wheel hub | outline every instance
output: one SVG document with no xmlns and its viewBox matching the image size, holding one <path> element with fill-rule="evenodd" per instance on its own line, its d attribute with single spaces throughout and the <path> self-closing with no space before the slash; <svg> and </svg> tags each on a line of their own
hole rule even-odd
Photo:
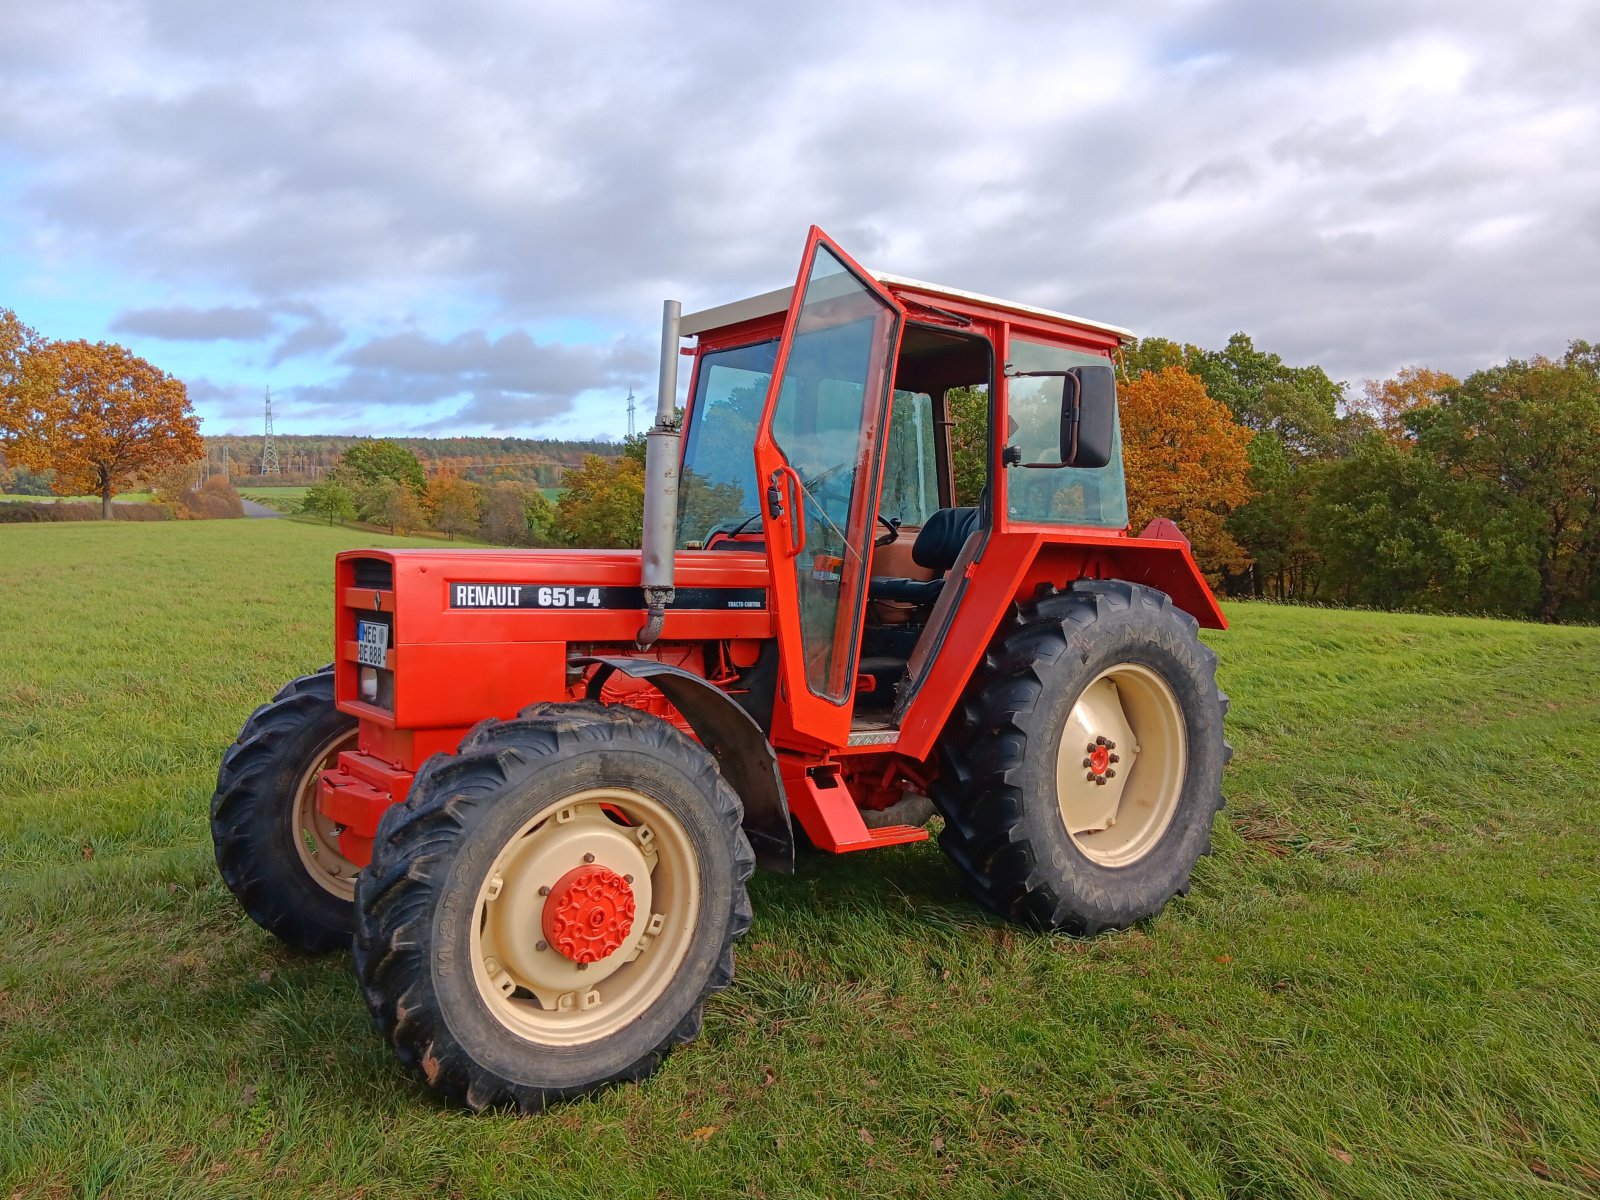
<svg viewBox="0 0 1600 1200">
<path fill-rule="evenodd" d="M 609 956 L 622 946 L 633 926 L 636 910 L 635 897 L 628 878 L 603 865 L 578 866 L 564 874 L 552 887 L 543 907 L 541 922 L 544 937 L 550 946 L 567 959 L 580 964 L 591 964 Z"/>
</svg>

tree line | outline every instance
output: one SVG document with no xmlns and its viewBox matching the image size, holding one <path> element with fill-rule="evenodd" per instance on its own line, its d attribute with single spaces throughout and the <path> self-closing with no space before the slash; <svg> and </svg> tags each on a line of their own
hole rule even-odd
<svg viewBox="0 0 1600 1200">
<path fill-rule="evenodd" d="M 475 481 L 446 466 L 430 476 L 415 453 L 397 439 L 364 440 L 344 452 L 327 477 L 308 489 L 300 511 L 328 522 L 362 520 L 400 534 L 427 529 L 508 546 L 638 546 L 641 537 L 643 494 L 643 437 L 624 442 L 619 459 L 590 454 L 563 476 L 564 492 L 553 504 L 541 488 L 516 480 Z"/>
<path fill-rule="evenodd" d="M 1574 340 L 1560 358 L 1513 359 L 1458 378 L 1426 367 L 1409 367 L 1350 396 L 1318 366 L 1290 366 L 1240 333 L 1219 351 L 1148 338 L 1125 352 L 1123 389 L 1130 498 L 1137 512 L 1152 481 L 1167 478 L 1187 461 L 1202 488 L 1162 498 L 1179 525 L 1209 533 L 1195 544 L 1201 561 L 1232 595 L 1377 607 L 1480 613 L 1544 620 L 1600 620 L 1600 347 Z M 1198 409 L 1200 388 L 1247 438 L 1240 476 L 1236 436 L 1223 429 L 1195 438 L 1153 418 L 1148 396 L 1159 393 L 1173 410 Z M 1187 407 L 1175 399 L 1182 390 L 1193 394 Z"/>
<path fill-rule="evenodd" d="M 616 442 L 487 436 L 483 437 L 388 438 L 414 454 L 429 475 L 450 471 L 480 485 L 510 480 L 547 488 L 559 486 L 566 471 L 580 465 L 588 453 L 614 459 L 620 450 Z M 275 476 L 262 476 L 263 436 L 228 435 L 205 437 L 206 451 L 214 471 L 219 472 L 226 461 L 229 478 L 238 485 L 311 484 L 329 475 L 347 450 L 373 439 L 331 435 L 277 434 L 274 439 L 279 471 Z"/>
<path fill-rule="evenodd" d="M 1560 358 L 1512 359 L 1459 378 L 1425 367 L 1409 367 L 1354 394 L 1316 365 L 1292 366 L 1239 332 L 1221 350 L 1147 337 L 1120 353 L 1122 433 L 1132 531 L 1156 517 L 1171 517 L 1186 533 L 1202 568 L 1228 595 L 1572 621 L 1600 621 L 1600 346 L 1574 340 Z M 358 439 L 285 437 L 279 452 L 319 464 L 306 511 L 329 520 L 363 519 L 396 530 L 427 528 L 507 545 L 638 546 L 642 526 L 643 437 L 618 444 L 508 439 Z M 230 486 L 201 486 L 210 461 L 182 382 L 114 343 L 49 342 L 0 308 L 0 472 L 14 491 L 97 495 L 108 518 L 113 494 L 135 483 L 152 487 L 183 515 L 228 515 Z M 948 396 L 958 502 L 973 502 L 988 476 L 988 398 L 982 389 L 960 389 Z M 213 439 L 252 467 L 259 440 Z M 565 488 L 554 504 L 540 488 Z"/>
</svg>

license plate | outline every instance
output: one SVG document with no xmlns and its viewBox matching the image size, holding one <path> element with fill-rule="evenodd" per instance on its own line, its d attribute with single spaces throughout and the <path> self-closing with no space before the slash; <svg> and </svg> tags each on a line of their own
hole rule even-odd
<svg viewBox="0 0 1600 1200">
<path fill-rule="evenodd" d="M 388 647 L 389 627 L 384 623 L 358 621 L 358 648 L 357 659 L 360 664 L 381 668 L 386 666 L 386 655 Z"/>
</svg>

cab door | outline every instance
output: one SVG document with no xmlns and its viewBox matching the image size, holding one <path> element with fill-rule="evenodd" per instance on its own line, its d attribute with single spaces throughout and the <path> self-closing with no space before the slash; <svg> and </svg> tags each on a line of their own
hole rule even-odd
<svg viewBox="0 0 1600 1200">
<path fill-rule="evenodd" d="M 847 744 L 893 375 L 905 309 L 819 229 L 812 226 L 791 301 L 754 448 L 780 646 L 780 686 L 772 728 L 773 742 L 799 749 Z"/>
</svg>

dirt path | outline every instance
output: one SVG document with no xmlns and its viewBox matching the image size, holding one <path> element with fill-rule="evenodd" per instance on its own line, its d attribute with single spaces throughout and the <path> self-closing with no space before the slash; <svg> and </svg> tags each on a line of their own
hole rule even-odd
<svg viewBox="0 0 1600 1200">
<path fill-rule="evenodd" d="M 278 518 L 286 515 L 250 499 L 241 497 L 241 502 L 243 506 L 245 516 L 252 518 Z"/>
</svg>

